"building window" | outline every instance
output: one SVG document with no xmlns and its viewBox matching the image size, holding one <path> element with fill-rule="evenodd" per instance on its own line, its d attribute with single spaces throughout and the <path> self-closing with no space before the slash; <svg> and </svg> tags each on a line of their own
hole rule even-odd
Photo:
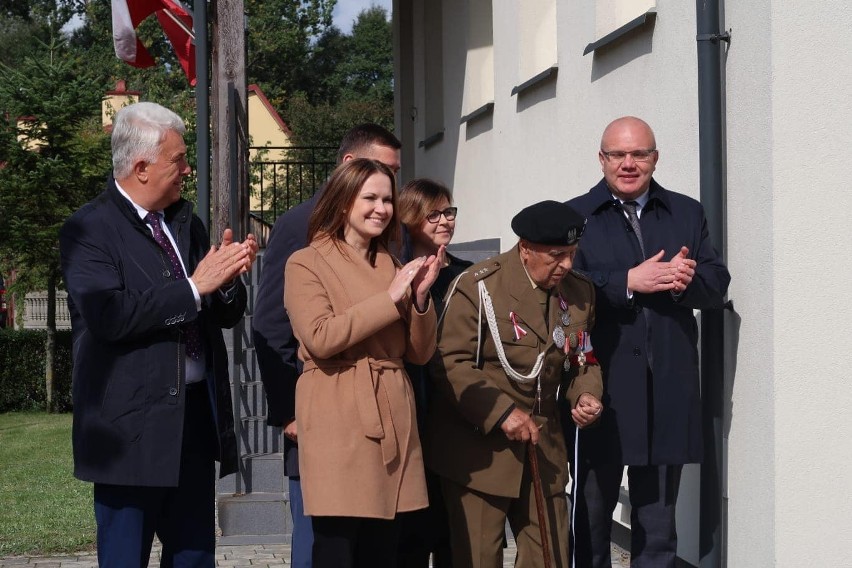
<svg viewBox="0 0 852 568">
<path fill-rule="evenodd" d="M 517 3 L 519 28 L 518 39 L 518 60 L 519 64 L 517 84 L 521 84 L 556 66 L 557 60 L 556 0 L 537 0 L 530 2 L 521 2 Z"/>
<path fill-rule="evenodd" d="M 493 109 L 494 95 L 494 64 L 492 0 L 470 0 L 468 4 L 467 46 L 466 57 L 464 93 L 462 107 L 462 122 L 481 116 Z"/>
<path fill-rule="evenodd" d="M 598 0 L 596 4 L 595 41 L 587 45 L 584 55 L 614 42 L 639 27 L 652 20 L 656 13 L 656 0 Z"/>
<path fill-rule="evenodd" d="M 419 147 L 428 147 L 440 141 L 443 137 L 444 128 L 443 89 L 443 37 L 442 0 L 430 0 L 423 2 L 424 18 L 424 50 L 423 54 L 424 68 L 424 138 L 420 143 Z"/>
</svg>

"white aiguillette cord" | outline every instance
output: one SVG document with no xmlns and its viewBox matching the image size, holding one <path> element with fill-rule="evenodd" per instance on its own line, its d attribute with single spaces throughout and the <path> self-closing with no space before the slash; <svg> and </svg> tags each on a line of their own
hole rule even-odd
<svg viewBox="0 0 852 568">
<path fill-rule="evenodd" d="M 480 311 L 484 305 L 487 322 L 493 338 L 498 358 L 502 366 L 508 377 L 515 381 L 523 384 L 527 384 L 540 379 L 540 374 L 545 355 L 544 351 L 540 352 L 530 373 L 526 375 L 520 374 L 511 367 L 506 357 L 501 341 L 491 297 L 486 288 L 483 280 L 480 280 L 478 284 L 480 296 Z"/>
</svg>

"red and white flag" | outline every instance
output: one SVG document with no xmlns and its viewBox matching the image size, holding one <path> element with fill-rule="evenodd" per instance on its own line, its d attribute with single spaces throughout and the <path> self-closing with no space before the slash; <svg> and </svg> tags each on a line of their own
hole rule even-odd
<svg viewBox="0 0 852 568">
<path fill-rule="evenodd" d="M 165 33 L 172 45 L 180 63 L 191 85 L 196 84 L 194 36 L 192 30 L 192 17 L 176 0 L 112 0 L 112 14 L 114 47 L 117 56 L 131 65 L 141 68 L 153 66 L 155 62 L 136 35 L 136 29 L 142 21 L 155 12 Z"/>
</svg>

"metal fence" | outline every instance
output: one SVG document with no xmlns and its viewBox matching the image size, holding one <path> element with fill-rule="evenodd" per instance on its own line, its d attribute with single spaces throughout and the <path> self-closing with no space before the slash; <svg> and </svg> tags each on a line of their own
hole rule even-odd
<svg viewBox="0 0 852 568">
<path fill-rule="evenodd" d="M 337 148 L 330 146 L 307 146 L 273 147 L 250 147 L 250 156 L 249 171 L 251 191 L 250 199 L 251 205 L 250 211 L 254 222 L 271 226 L 279 215 L 312 196 L 316 190 L 329 175 L 335 166 Z"/>
</svg>

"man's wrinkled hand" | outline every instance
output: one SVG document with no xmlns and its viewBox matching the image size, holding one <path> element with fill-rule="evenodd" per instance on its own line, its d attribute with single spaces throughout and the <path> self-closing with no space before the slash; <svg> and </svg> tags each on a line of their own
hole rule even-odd
<svg viewBox="0 0 852 568">
<path fill-rule="evenodd" d="M 602 403 L 594 396 L 589 393 L 584 393 L 580 395 L 577 403 L 571 412 L 573 421 L 580 428 L 584 428 L 592 424 L 599 419 L 603 409 Z"/>
<path fill-rule="evenodd" d="M 250 247 L 242 243 L 233 243 L 233 234 L 230 229 L 225 229 L 220 246 L 212 246 L 204 258 L 200 261 L 191 277 L 200 295 L 210 294 L 224 285 L 232 282 L 240 274 L 245 272 L 251 266 Z"/>
<path fill-rule="evenodd" d="M 536 425 L 531 416 L 516 408 L 515 408 L 503 422 L 500 427 L 509 440 L 526 442 L 529 441 L 534 445 L 538 443 L 539 439 L 539 427 Z"/>
</svg>

